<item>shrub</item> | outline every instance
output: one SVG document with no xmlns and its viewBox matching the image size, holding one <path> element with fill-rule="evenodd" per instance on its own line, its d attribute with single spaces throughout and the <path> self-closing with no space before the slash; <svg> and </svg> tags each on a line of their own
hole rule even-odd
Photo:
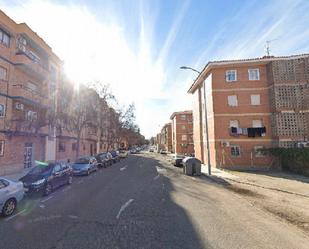
<svg viewBox="0 0 309 249">
<path fill-rule="evenodd" d="M 282 169 L 302 174 L 307 175 L 309 176 L 309 148 L 270 148 L 268 150 L 270 154 L 278 158 L 279 158 L 281 165 Z"/>
</svg>

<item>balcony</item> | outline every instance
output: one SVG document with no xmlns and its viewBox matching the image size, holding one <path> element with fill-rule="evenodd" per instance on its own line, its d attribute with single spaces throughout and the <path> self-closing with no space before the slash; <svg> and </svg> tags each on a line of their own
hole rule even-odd
<svg viewBox="0 0 309 249">
<path fill-rule="evenodd" d="M 262 127 L 251 127 L 247 128 L 231 127 L 229 129 L 230 136 L 238 137 L 241 136 L 252 138 L 257 137 L 265 137 L 266 135 L 266 127 L 264 126 L 260 126 Z"/>
<path fill-rule="evenodd" d="M 27 87 L 26 85 L 22 84 L 14 84 L 10 96 L 18 101 L 22 102 L 29 105 L 36 106 L 48 106 L 49 104 L 48 96 L 42 94 L 41 91 L 34 91 Z"/>
<path fill-rule="evenodd" d="M 18 50 L 15 56 L 14 62 L 17 67 L 26 73 L 31 75 L 42 81 L 47 79 L 49 75 L 49 72 L 47 64 L 43 63 L 40 61 L 32 57 L 29 51 L 24 51 Z"/>
</svg>

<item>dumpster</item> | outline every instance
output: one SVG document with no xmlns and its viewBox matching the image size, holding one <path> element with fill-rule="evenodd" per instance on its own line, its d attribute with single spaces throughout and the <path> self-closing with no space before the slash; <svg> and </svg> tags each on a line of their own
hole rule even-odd
<svg viewBox="0 0 309 249">
<path fill-rule="evenodd" d="M 196 158 L 192 157 L 187 157 L 183 159 L 183 173 L 187 175 L 201 175 L 201 161 Z"/>
</svg>

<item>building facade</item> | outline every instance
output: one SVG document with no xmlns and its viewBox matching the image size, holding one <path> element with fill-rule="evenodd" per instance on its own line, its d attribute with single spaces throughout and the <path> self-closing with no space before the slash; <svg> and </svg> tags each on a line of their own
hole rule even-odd
<svg viewBox="0 0 309 249">
<path fill-rule="evenodd" d="M 184 154 L 194 154 L 193 133 L 193 118 L 192 111 L 183 111 L 179 112 L 175 112 L 171 115 L 170 120 L 171 118 L 172 145 L 172 149 L 173 153 L 186 155 Z"/>
<path fill-rule="evenodd" d="M 168 152 L 172 152 L 172 138 L 171 123 L 166 123 L 161 130 L 161 141 L 162 149 L 168 151 Z"/>
<path fill-rule="evenodd" d="M 204 163 L 210 162 L 212 166 L 224 168 L 268 168 L 272 166 L 274 161 L 272 157 L 267 154 L 264 149 L 276 146 L 285 147 L 291 147 L 306 143 L 308 136 L 308 108 L 309 59 L 309 55 L 296 55 L 298 56 L 275 57 L 266 57 L 254 59 L 209 62 L 187 92 L 193 94 L 194 143 L 196 156 Z M 208 149 L 210 156 L 208 160 Z M 207 133 L 209 145 L 207 143 Z"/>
<path fill-rule="evenodd" d="M 63 129 L 55 124 L 53 115 L 59 112 L 61 108 L 61 102 L 66 100 L 67 93 L 73 93 L 73 83 L 65 79 L 63 72 L 63 63 L 46 43 L 24 23 L 17 24 L 0 10 L 0 176 L 16 172 L 34 165 L 35 160 L 47 161 L 58 160 L 75 160 L 78 151 L 80 156 L 87 155 L 93 155 L 99 152 L 118 148 L 118 138 L 111 136 L 112 129 L 99 129 L 94 125 L 89 124 L 82 130 L 79 149 L 78 150 L 76 132 Z M 104 127 L 111 126 L 114 124 L 107 124 L 111 120 L 107 114 Z M 95 91 L 88 89 L 89 93 L 95 97 L 99 97 Z M 115 110 L 108 110 L 108 114 L 114 114 Z M 107 109 L 106 103 L 102 103 L 102 108 Z"/>
<path fill-rule="evenodd" d="M 52 159 L 56 159 L 56 144 L 54 128 L 49 125 L 44 118 L 48 113 L 51 108 L 55 108 L 56 99 L 55 94 L 56 88 L 59 83 L 62 71 L 62 62 L 52 51 L 50 47 L 34 32 L 24 23 L 17 24 L 0 10 L 0 174 L 5 174 L 32 166 L 34 160 Z"/>
</svg>

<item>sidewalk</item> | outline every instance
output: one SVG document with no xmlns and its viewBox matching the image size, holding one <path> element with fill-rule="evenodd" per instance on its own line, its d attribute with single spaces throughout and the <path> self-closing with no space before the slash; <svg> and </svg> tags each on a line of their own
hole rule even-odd
<svg viewBox="0 0 309 249">
<path fill-rule="evenodd" d="M 250 172 L 232 171 L 216 169 L 212 169 L 212 175 L 222 178 L 232 183 L 237 183 L 241 184 L 270 190 L 275 191 L 307 197 L 309 197 L 309 178 L 304 176 L 290 173 L 280 172 Z M 205 166 L 201 168 L 203 173 L 207 174 L 207 167 Z"/>
<path fill-rule="evenodd" d="M 201 170 L 202 174 L 204 174 L 210 177 L 214 176 L 217 177 L 222 178 L 227 180 L 231 179 L 229 180 L 239 179 L 239 177 L 235 175 L 231 174 L 226 171 L 221 170 L 216 168 L 211 168 L 211 176 L 208 175 L 208 167 L 206 165 L 202 164 L 201 166 Z"/>
<path fill-rule="evenodd" d="M 23 176 L 27 174 L 30 170 L 32 168 L 26 168 L 28 169 L 24 169 L 21 171 L 16 173 L 5 175 L 1 175 L 0 177 L 2 177 L 10 180 L 17 181 Z"/>
<path fill-rule="evenodd" d="M 249 201 L 251 205 L 268 212 L 289 223 L 295 225 L 304 231 L 309 235 L 309 178 L 307 177 L 290 173 L 280 172 L 246 172 L 222 170 L 214 168 L 212 171 L 212 175 L 208 177 L 219 183 L 224 183 L 228 190 L 235 193 L 245 199 Z M 202 173 L 208 175 L 207 168 L 204 164 L 202 167 Z"/>
</svg>

